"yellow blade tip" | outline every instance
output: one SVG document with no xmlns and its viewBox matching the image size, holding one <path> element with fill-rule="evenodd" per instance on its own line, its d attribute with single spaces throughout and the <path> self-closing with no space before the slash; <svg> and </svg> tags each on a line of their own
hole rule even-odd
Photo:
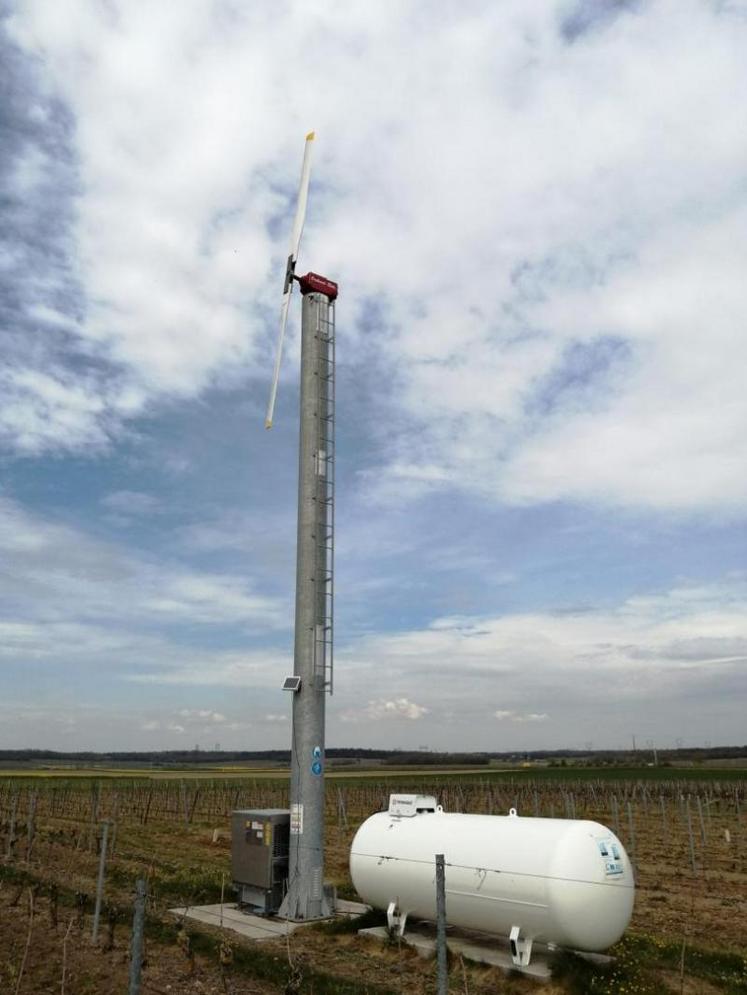
<svg viewBox="0 0 747 995">
<path fill-rule="evenodd" d="M 271 429 L 272 427 L 272 420 L 266 420 L 265 423 L 265 429 Z"/>
<path fill-rule="evenodd" d="M 306 141 L 313 141 L 315 138 L 315 133 L 314 131 L 310 131 L 306 136 Z"/>
</svg>

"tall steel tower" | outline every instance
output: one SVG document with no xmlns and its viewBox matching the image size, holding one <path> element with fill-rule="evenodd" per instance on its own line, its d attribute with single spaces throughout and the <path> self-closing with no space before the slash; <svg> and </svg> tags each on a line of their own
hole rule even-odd
<svg viewBox="0 0 747 995">
<path fill-rule="evenodd" d="M 294 673 L 283 686 L 293 694 L 290 804 L 291 808 L 288 889 L 279 914 L 297 922 L 331 915 L 333 905 L 324 888 L 324 816 L 325 718 L 326 695 L 333 691 L 333 601 L 335 438 L 335 302 L 339 287 L 333 282 L 312 272 L 297 278 L 295 267 L 303 227 L 309 182 L 312 133 L 307 137 L 297 209 L 286 270 L 278 350 L 266 426 L 271 427 L 279 373 L 283 340 L 293 282 L 298 282 L 303 297 L 300 401 L 299 466 L 295 622 Z"/>
</svg>

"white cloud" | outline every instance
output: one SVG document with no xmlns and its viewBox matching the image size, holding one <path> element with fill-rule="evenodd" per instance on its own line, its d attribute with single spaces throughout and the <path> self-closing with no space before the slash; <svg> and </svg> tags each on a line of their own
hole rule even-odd
<svg viewBox="0 0 747 995">
<path fill-rule="evenodd" d="M 100 385 L 80 378 L 62 369 L 43 371 L 35 368 L 12 368 L 0 369 L 0 387 L 4 396 L 0 412 L 0 438 L 9 439 L 13 447 L 25 453 L 34 454 L 50 448 L 63 450 L 102 449 L 108 442 L 112 412 L 106 398 L 102 396 Z"/>
<path fill-rule="evenodd" d="M 734 4 L 681 0 L 615 5 L 516 0 L 443 9 L 424 31 L 420 7 L 406 2 L 385 18 L 361 0 L 334 9 L 293 0 L 285 5 L 147 4 L 28 0 L 3 21 L 28 56 L 8 51 L 17 80 L 3 152 L 12 209 L 0 243 L 0 276 L 10 290 L 0 371 L 0 444 L 21 457 L 11 468 L 38 506 L 60 499 L 56 515 L 94 519 L 78 529 L 0 499 L 0 657 L 9 668 L 98 668 L 128 678 L 132 697 L 150 685 L 265 689 L 252 706 L 253 724 L 287 706 L 277 686 L 288 667 L 292 603 L 273 593 L 294 529 L 285 504 L 244 488 L 240 512 L 223 505 L 224 449 L 201 461 L 229 388 L 242 386 L 237 418 L 263 405 L 302 137 L 311 126 L 318 132 L 310 209 L 301 263 L 339 279 L 340 405 L 353 403 L 341 441 L 341 494 L 339 634 L 378 631 L 340 645 L 331 724 L 348 715 L 372 728 L 389 716 L 413 733 L 438 722 L 486 739 L 558 734 L 615 705 L 621 716 L 721 696 L 712 727 L 741 729 L 733 711 L 743 673 L 745 596 L 739 578 L 712 582 L 714 557 L 656 552 L 662 562 L 632 565 L 610 547 L 609 575 L 589 610 L 555 616 L 542 606 L 557 603 L 557 571 L 532 586 L 550 546 L 542 527 L 532 534 L 543 555 L 501 573 L 490 528 L 575 506 L 653 510 L 684 550 L 693 513 L 709 513 L 709 526 L 743 516 L 747 482 L 744 305 L 747 152 L 737 108 L 747 101 L 746 22 Z M 94 495 L 73 507 L 84 473 L 66 475 L 68 455 L 99 454 L 123 440 L 116 466 L 149 453 L 154 478 L 112 472 L 99 508 Z M 158 473 L 195 468 L 202 476 L 200 520 L 175 520 L 196 494 L 185 475 L 179 504 L 158 505 Z M 153 543 L 152 554 L 96 537 L 126 516 L 131 542 Z M 163 449 L 176 401 L 192 444 Z M 255 434 L 240 458 L 264 484 L 264 452 Z M 295 312 L 283 379 L 293 380 L 299 345 Z M 175 715 L 176 701 L 157 721 L 186 727 L 210 718 Z M 459 570 L 481 581 L 479 598 L 451 583 Z M 59 489 L 47 488 L 45 453 L 59 458 Z M 223 715 L 222 697 L 206 690 L 201 709 Z M 481 511 L 494 504 L 480 555 Z M 693 583 L 665 579 L 669 570 L 692 571 Z M 490 594 L 517 572 L 516 590 Z M 505 511 L 552 501 L 551 511 Z M 305 86 L 288 85 L 289 64 Z"/>
<path fill-rule="evenodd" d="M 392 635 L 366 636 L 344 650 L 344 663 L 358 674 L 366 670 L 382 678 L 399 673 L 415 679 L 428 672 L 430 682 L 454 680 L 454 674 L 490 675 L 517 693 L 523 680 L 536 689 L 545 680 L 556 680 L 571 673 L 579 677 L 579 693 L 594 694 L 602 678 L 619 693 L 634 697 L 650 693 L 652 682 L 667 686 L 674 675 L 693 668 L 705 676 L 709 667 L 747 659 L 747 583 L 736 577 L 718 584 L 676 587 L 664 593 L 632 597 L 615 606 L 556 613 L 530 612 L 488 617 L 445 617 L 434 620 L 429 627 Z M 594 683 L 581 679 L 585 672 L 595 677 Z M 454 683 L 453 694 L 459 695 L 461 688 Z M 466 688 L 469 695 L 476 693 L 472 685 Z M 645 680 L 636 684 L 636 675 Z"/>
<path fill-rule="evenodd" d="M 637 260 L 622 263 L 603 285 L 581 291 L 562 292 L 541 309 L 544 320 L 564 335 L 593 336 L 598 329 L 629 340 L 633 358 L 602 385 L 591 410 L 578 408 L 571 394 L 509 463 L 503 488 L 509 499 L 532 502 L 550 497 L 688 510 L 720 505 L 741 514 L 747 489 L 747 463 L 739 458 L 741 431 L 747 423 L 747 399 L 742 384 L 744 290 L 740 283 L 743 259 L 747 257 L 747 210 L 708 223 L 671 225 L 664 234 L 650 238 Z"/>
<path fill-rule="evenodd" d="M 182 718 L 194 721 L 199 721 L 205 723 L 222 724 L 226 722 L 226 716 L 221 713 L 213 711 L 209 709 L 185 709 L 179 710 L 178 715 Z"/>
<path fill-rule="evenodd" d="M 275 313 L 289 209 L 296 184 L 301 137 L 312 124 L 320 136 L 304 257 L 342 281 L 341 330 L 358 369 L 375 356 L 391 389 L 378 399 L 394 425 L 380 469 L 363 473 L 363 487 L 400 501 L 443 486 L 476 491 L 485 498 L 522 503 L 563 499 L 660 508 L 739 510 L 744 487 L 744 344 L 738 317 L 744 311 L 744 141 L 734 106 L 747 98 L 746 23 L 732 7 L 693 0 L 662 0 L 585 21 L 564 3 L 479 4 L 468 13 L 441 10 L 437 25 L 423 33 L 418 9 L 406 3 L 384 21 L 363 2 L 332 10 L 293 2 L 281 13 L 217 8 L 210 2 L 143 8 L 57 3 L 36 0 L 9 19 L 14 36 L 31 52 L 42 54 L 47 82 L 73 109 L 82 187 L 74 236 L 88 313 L 75 332 L 79 350 L 111 365 L 108 379 L 69 382 L 69 372 L 13 371 L 5 394 L 5 433 L 20 448 L 103 446 L 126 418 L 162 396 L 188 396 L 257 372 L 270 362 L 266 319 Z M 588 351 L 612 333 L 629 346 L 628 361 L 569 372 L 568 348 Z M 305 86 L 287 88 L 286 66 L 292 65 Z M 369 319 L 376 304 L 376 336 L 357 319 Z"/>
<path fill-rule="evenodd" d="M 272 631 L 286 626 L 281 601 L 254 593 L 246 578 L 234 575 L 210 573 L 132 553 L 118 545 L 95 539 L 81 530 L 28 513 L 16 503 L 0 495 L 0 588 L 9 606 L 22 599 L 32 613 L 32 619 L 15 619 L 23 623 L 43 619 L 64 626 L 68 619 L 99 625 L 114 618 L 122 622 L 168 619 L 205 625 L 238 624 L 259 631 Z M 126 639 L 126 630 L 111 635 Z"/>
<path fill-rule="evenodd" d="M 68 683 L 86 673 L 84 684 L 97 694 L 105 688 L 113 695 L 111 681 L 126 679 L 128 683 L 248 687 L 275 690 L 288 667 L 288 654 L 257 648 L 290 624 L 290 613 L 280 599 L 255 595 L 246 577 L 215 574 L 139 554 L 79 529 L 27 512 L 12 500 L 0 496 L 0 652 L 9 692 L 25 683 L 13 676 L 20 669 L 34 674 L 34 668 L 49 668 L 44 684 L 65 672 Z M 171 725 L 199 724 L 217 728 L 227 721 L 222 709 L 212 706 L 189 710 Z M 251 645 L 251 651 L 237 653 L 236 646 Z M 219 645 L 212 645 L 217 632 Z"/>
<path fill-rule="evenodd" d="M 464 743 L 475 748 L 503 748 L 490 733 L 491 718 L 503 728 L 535 730 L 525 747 L 566 743 L 575 730 L 586 730 L 585 737 L 609 742 L 622 729 L 647 726 L 656 737 L 681 737 L 681 715 L 698 712 L 689 719 L 691 733 L 717 724 L 725 741 L 739 741 L 743 724 L 740 701 L 747 688 L 747 585 L 741 576 L 706 585 L 682 585 L 660 593 L 631 597 L 609 607 L 589 607 L 562 613 L 532 611 L 482 617 L 442 617 L 425 628 L 393 634 L 364 636 L 337 652 L 336 696 L 346 704 L 339 719 L 350 722 L 394 716 L 406 711 L 413 689 L 428 685 L 429 723 L 447 724 Z M 390 697 L 371 700 L 367 710 L 346 703 L 383 687 L 389 689 Z"/>
<path fill-rule="evenodd" d="M 227 651 L 188 650 L 181 653 L 176 649 L 172 652 L 165 652 L 153 658 L 152 667 L 146 670 L 140 669 L 126 674 L 126 679 L 135 683 L 181 686 L 228 687 L 261 687 L 277 690 L 290 662 L 290 655 L 271 651 L 255 650 L 243 652 Z"/>
<path fill-rule="evenodd" d="M 512 710 L 495 710 L 494 717 L 500 721 L 509 721 L 518 723 L 529 722 L 543 722 L 549 718 L 548 713 L 518 713 Z"/>
<path fill-rule="evenodd" d="M 341 721 L 351 723 L 366 720 L 373 721 L 401 719 L 414 720 L 420 719 L 428 713 L 430 709 L 411 701 L 405 697 L 400 697 L 392 700 L 382 699 L 371 700 L 363 710 L 350 709 L 342 713 Z"/>
</svg>

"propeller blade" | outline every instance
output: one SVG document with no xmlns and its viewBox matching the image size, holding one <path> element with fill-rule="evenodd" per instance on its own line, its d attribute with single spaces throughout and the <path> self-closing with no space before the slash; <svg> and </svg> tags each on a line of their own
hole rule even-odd
<svg viewBox="0 0 747 995">
<path fill-rule="evenodd" d="M 307 205 L 310 177 L 312 144 L 316 134 L 312 131 L 306 135 L 298 198 L 295 217 L 291 236 L 289 254 L 292 258 L 294 266 L 297 259 L 299 247 L 304 225 Z"/>
<path fill-rule="evenodd" d="M 306 137 L 299 190 L 288 255 L 280 317 L 280 326 L 277 350 L 269 401 L 264 427 L 269 430 L 272 426 L 282 358 L 282 351 L 295 268 L 306 215 L 310 177 L 312 143 L 316 135 L 312 130 Z"/>
<path fill-rule="evenodd" d="M 292 283 L 283 296 L 280 315 L 280 327 L 277 350 L 269 400 L 265 423 L 265 429 L 271 429 L 273 422 L 274 410 L 279 378 L 282 355 L 283 342 L 287 321 L 291 293 Z"/>
</svg>

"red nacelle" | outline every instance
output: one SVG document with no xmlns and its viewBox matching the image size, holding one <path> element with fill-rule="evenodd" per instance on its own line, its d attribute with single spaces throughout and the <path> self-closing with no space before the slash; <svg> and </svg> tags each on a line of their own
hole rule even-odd
<svg viewBox="0 0 747 995">
<path fill-rule="evenodd" d="M 338 284 L 320 275 L 310 272 L 305 275 L 297 278 L 300 288 L 302 294 L 313 293 L 321 293 L 328 297 L 330 301 L 334 301 L 338 295 Z"/>
</svg>

